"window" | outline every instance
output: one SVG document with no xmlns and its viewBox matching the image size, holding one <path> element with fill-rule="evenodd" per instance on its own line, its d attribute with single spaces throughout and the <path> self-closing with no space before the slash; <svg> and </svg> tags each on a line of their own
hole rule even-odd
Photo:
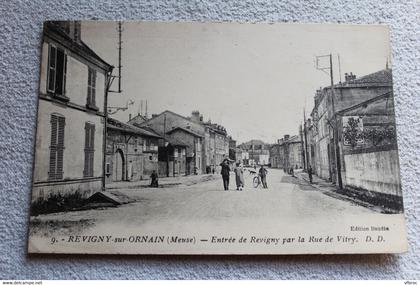
<svg viewBox="0 0 420 285">
<path fill-rule="evenodd" d="M 85 147 L 84 151 L 85 155 L 84 166 L 83 176 L 86 177 L 93 177 L 94 161 L 94 145 L 95 127 L 96 126 L 91 123 L 86 123 L 85 126 Z"/>
<path fill-rule="evenodd" d="M 57 96 L 65 97 L 65 91 L 66 69 L 66 60 L 67 62 L 66 56 L 63 50 L 52 45 L 49 46 L 48 70 L 48 78 L 47 91 L 52 93 Z"/>
<path fill-rule="evenodd" d="M 49 169 L 48 176 L 49 180 L 59 180 L 63 179 L 63 163 L 64 141 L 64 137 L 65 119 L 63 116 L 56 114 L 51 114 L 51 133 L 50 154 Z"/>
<path fill-rule="evenodd" d="M 110 175 L 110 164 L 108 161 L 106 164 L 106 175 Z"/>
<path fill-rule="evenodd" d="M 87 97 L 87 102 L 86 106 L 89 108 L 98 110 L 98 108 L 96 106 L 96 70 L 89 68 L 88 71 L 88 78 Z"/>
</svg>

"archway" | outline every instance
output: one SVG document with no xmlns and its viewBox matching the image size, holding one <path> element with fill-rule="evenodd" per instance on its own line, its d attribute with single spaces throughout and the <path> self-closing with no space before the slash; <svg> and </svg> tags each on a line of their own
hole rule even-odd
<svg viewBox="0 0 420 285">
<path fill-rule="evenodd" d="M 121 149 L 117 149 L 114 155 L 114 181 L 121 181 L 125 180 L 125 160 L 123 151 Z"/>
</svg>

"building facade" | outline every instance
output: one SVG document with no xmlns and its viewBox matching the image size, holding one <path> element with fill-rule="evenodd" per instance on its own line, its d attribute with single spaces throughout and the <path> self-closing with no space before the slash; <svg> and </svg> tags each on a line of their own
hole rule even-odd
<svg viewBox="0 0 420 285">
<path fill-rule="evenodd" d="M 46 199 L 51 194 L 68 195 L 77 191 L 85 197 L 104 188 L 104 124 L 107 92 L 106 87 L 108 78 L 112 71 L 112 67 L 102 59 L 82 41 L 81 28 L 80 22 L 46 22 L 44 26 L 42 48 L 36 142 L 33 183 L 33 199 Z"/>
<path fill-rule="evenodd" d="M 268 165 L 270 161 L 270 145 L 260 140 L 251 140 L 249 141 L 241 144 L 239 147 L 248 153 L 249 157 L 249 165 Z"/>
<path fill-rule="evenodd" d="M 338 160 L 337 151 L 340 138 L 334 134 L 334 130 L 339 128 L 339 126 L 335 126 L 336 122 L 335 117 L 338 112 L 373 98 L 392 91 L 392 73 L 390 69 L 385 69 L 359 78 L 352 74 L 345 74 L 345 82 L 334 85 L 333 91 L 330 86 L 316 91 L 314 99 L 314 107 L 311 113 L 312 121 L 311 131 L 312 135 L 312 145 L 307 147 L 314 151 L 313 156 L 312 168 L 315 174 L 322 178 L 326 179 L 340 185 L 342 170 L 338 174 L 338 163 L 341 169 L 342 160 Z"/>
<path fill-rule="evenodd" d="M 186 152 L 187 161 L 186 170 L 187 174 L 195 174 L 193 173 L 201 174 L 205 168 L 205 162 L 203 158 L 205 153 L 204 140 L 205 126 L 201 123 L 167 110 L 157 115 L 152 115 L 152 117 L 146 121 L 139 124 L 137 126 L 149 128 L 161 136 L 165 139 L 169 140 L 172 138 L 183 143 L 183 144 L 187 145 Z"/>
<path fill-rule="evenodd" d="M 110 183 L 118 181 L 136 181 L 149 178 L 150 174 L 154 171 L 158 172 L 158 147 L 161 137 L 154 133 L 119 121 L 108 117 L 107 132 L 106 155 L 106 165 L 105 170 L 106 182 Z"/>
</svg>

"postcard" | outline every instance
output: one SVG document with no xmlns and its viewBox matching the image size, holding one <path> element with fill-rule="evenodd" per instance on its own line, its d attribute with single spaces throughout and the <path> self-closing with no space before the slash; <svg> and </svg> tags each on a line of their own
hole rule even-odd
<svg viewBox="0 0 420 285">
<path fill-rule="evenodd" d="M 139 22 L 129 21 L 50 21 L 44 23 L 42 43 L 37 121 L 28 245 L 28 253 L 105 254 L 276 254 L 332 254 L 401 253 L 407 251 L 407 244 L 396 132 L 389 28 L 384 25 L 249 23 Z"/>
</svg>

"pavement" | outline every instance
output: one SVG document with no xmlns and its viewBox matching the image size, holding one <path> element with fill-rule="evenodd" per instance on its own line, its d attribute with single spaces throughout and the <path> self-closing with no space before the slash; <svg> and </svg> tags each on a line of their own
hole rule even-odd
<svg viewBox="0 0 420 285">
<path fill-rule="evenodd" d="M 339 191 L 336 185 L 331 182 L 325 180 L 313 174 L 312 177 L 312 183 L 310 183 L 309 176 L 307 173 L 301 170 L 296 170 L 295 172 L 296 178 L 307 183 L 322 193 L 331 197 L 359 205 L 370 209 L 377 212 L 384 213 L 399 213 L 396 210 L 382 206 L 375 205 L 368 202 L 360 198 L 358 194 L 354 190 L 350 189 L 346 189 Z"/>
<path fill-rule="evenodd" d="M 172 177 L 159 177 L 159 188 L 166 187 L 172 187 L 182 185 L 188 185 L 186 186 L 192 185 L 210 180 L 217 179 L 217 175 L 213 174 L 203 174 L 199 175 L 195 175 Z M 135 181 L 120 181 L 109 183 L 107 184 L 106 189 L 120 189 L 143 188 L 150 188 L 150 179 L 145 180 Z"/>
<path fill-rule="evenodd" d="M 170 187 L 155 188 L 141 187 L 120 187 L 117 191 L 125 195 L 134 201 L 117 207 L 91 209 L 87 210 L 41 215 L 31 218 L 31 232 L 46 235 L 53 233 L 57 234 L 61 229 L 66 234 L 88 230 L 77 226 L 77 220 L 89 224 L 89 232 L 106 231 L 111 225 L 115 231 L 141 228 L 152 232 L 158 229 L 178 231 L 197 229 L 210 229 L 214 228 L 231 230 L 236 227 L 262 227 L 267 228 L 285 226 L 296 223 L 312 223 L 316 221 L 318 226 L 331 223 L 339 223 L 340 219 L 363 215 L 378 215 L 379 213 L 342 197 L 324 194 L 332 192 L 322 187 L 321 182 L 310 185 L 303 179 L 304 175 L 299 173 L 295 178 L 278 169 L 268 169 L 268 189 L 252 187 L 253 174 L 245 173 L 245 186 L 242 192 L 236 190 L 234 174 L 230 178 L 230 191 L 224 191 L 221 175 L 201 175 L 171 179 L 161 179 L 161 185 L 167 182 Z M 58 222 L 67 224 L 64 229 L 58 227 L 48 228 Z M 172 185 L 176 180 L 178 184 Z"/>
</svg>

